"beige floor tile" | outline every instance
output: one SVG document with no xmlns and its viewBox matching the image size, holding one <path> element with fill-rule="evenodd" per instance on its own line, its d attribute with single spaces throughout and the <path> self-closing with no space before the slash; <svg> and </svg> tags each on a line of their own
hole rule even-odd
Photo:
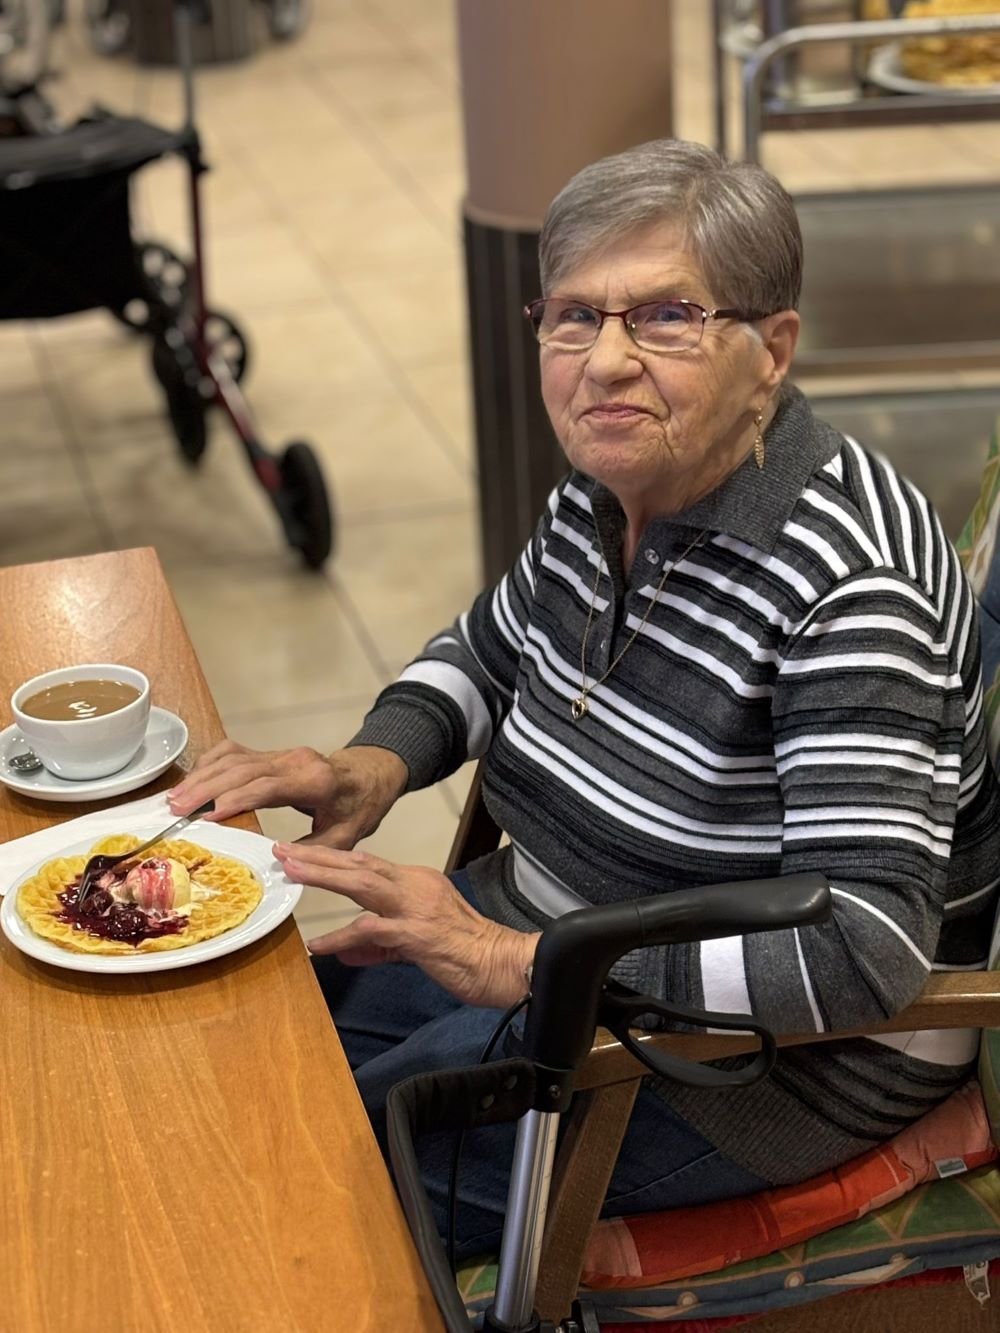
<svg viewBox="0 0 1000 1333">
<path fill-rule="evenodd" d="M 206 564 L 171 571 L 170 582 L 210 686 L 221 708 L 234 711 L 296 706 L 304 709 L 316 702 L 374 692 L 380 681 L 339 599 L 322 576 L 264 560 L 250 564 Z"/>
<path fill-rule="evenodd" d="M 223 706 L 220 710 L 228 738 L 254 749 L 275 750 L 306 746 L 317 749 L 326 754 L 342 747 L 358 730 L 380 687 L 376 686 L 359 692 L 354 695 L 337 697 L 335 691 L 325 698 L 318 698 L 310 707 L 292 704 L 259 706 L 255 708 Z"/>
<path fill-rule="evenodd" d="M 446 167 L 422 167 L 417 184 L 422 195 L 432 206 L 438 218 L 446 224 L 457 254 L 461 256 L 463 252 L 462 225 L 462 206 L 467 190 L 467 183 L 464 159 L 463 154 Z"/>
<path fill-rule="evenodd" d="M 93 309 L 87 311 L 6 327 L 16 327 L 24 332 L 39 359 L 40 373 L 47 375 L 50 369 L 38 349 L 66 343 L 79 343 L 82 338 L 102 339 L 111 336 L 123 336 L 124 332 L 114 319 L 104 310 Z"/>
<path fill-rule="evenodd" d="M 995 123 L 946 126 L 946 139 L 971 156 L 983 159 L 1000 170 L 1000 133 Z"/>
<path fill-rule="evenodd" d="M 406 114 L 378 119 L 372 126 L 394 157 L 417 177 L 424 170 L 445 170 L 462 157 L 464 141 L 461 114 L 452 95 L 433 106 L 412 108 Z"/>
<path fill-rule="evenodd" d="M 165 422 L 145 433 L 103 448 L 86 451 L 85 463 L 109 530 L 119 548 L 153 544 L 168 570 L 215 560 L 231 561 L 270 556 L 277 564 L 294 563 L 295 557 L 288 551 L 276 513 L 251 472 L 240 443 L 220 413 L 209 415 L 209 445 L 199 465 L 194 468 L 181 457 L 170 428 Z"/>
<path fill-rule="evenodd" d="M 341 134 L 333 134 L 328 130 L 315 131 L 310 127 L 301 127 L 296 131 L 262 133 L 242 146 L 245 164 L 255 172 L 258 184 L 286 206 L 298 208 L 314 202 L 337 199 L 345 188 L 352 190 L 379 190 L 393 183 L 392 173 L 351 130 L 346 130 Z"/>
<path fill-rule="evenodd" d="M 298 134 L 306 128 L 311 135 L 327 134 L 334 138 L 345 135 L 343 123 L 328 99 L 319 92 L 307 69 L 280 69 L 264 82 L 262 75 L 252 78 L 243 75 L 226 84 L 208 85 L 198 94 L 205 114 L 210 118 L 213 134 L 221 140 L 251 141 L 263 134 L 279 133 Z"/>
<path fill-rule="evenodd" d="M 339 399 L 338 389 L 362 383 L 370 387 L 385 375 L 381 360 L 350 314 L 327 293 L 321 290 L 311 305 L 250 312 L 245 320 L 237 297 L 229 306 L 244 327 L 250 347 L 250 362 L 245 388 L 253 406 L 278 403 L 290 423 L 297 417 L 299 406 L 321 401 L 335 412 Z"/>
<path fill-rule="evenodd" d="M 427 419 L 382 375 L 376 380 L 330 389 L 323 398 L 271 404 L 258 398 L 258 419 L 266 437 L 276 442 L 292 431 L 312 444 L 324 469 L 340 524 L 353 524 L 448 503 L 460 504 L 471 499 L 470 475 L 441 429 Z"/>
<path fill-rule="evenodd" d="M 406 367 L 460 360 L 466 352 L 466 306 L 464 282 L 457 256 L 448 267 L 430 272 L 415 271 L 405 275 L 394 275 L 392 290 L 393 309 L 398 321 L 393 329 L 373 325 L 373 333 L 388 358 Z M 376 310 L 385 300 L 385 289 L 379 278 L 369 273 L 345 273 L 338 274 L 338 284 L 347 300 L 358 310 Z"/>
<path fill-rule="evenodd" d="M 855 173 L 837 152 L 837 135 L 833 132 L 802 132 L 769 135 L 763 145 L 762 161 L 764 166 L 776 176 L 790 193 L 837 192 L 852 188 Z"/>
<path fill-rule="evenodd" d="M 29 331 L 26 324 L 19 322 L 8 324 L 0 324 L 0 395 L 5 405 L 4 412 L 5 419 L 9 424 L 14 414 L 6 410 L 7 394 L 37 389 L 41 383 L 41 372 L 29 338 Z"/>
<path fill-rule="evenodd" d="M 0 467 L 5 459 L 8 465 L 21 461 L 29 461 L 33 455 L 40 454 L 50 458 L 65 450 L 66 442 L 56 404 L 40 383 L 30 383 L 23 385 L 0 386 Z M 6 493 L 0 489 L 0 497 Z"/>
<path fill-rule="evenodd" d="M 135 114 L 167 127 L 178 126 L 182 123 L 185 111 L 183 83 L 176 69 L 168 68 L 138 67 L 129 60 L 121 62 L 94 56 L 89 64 L 74 72 L 78 82 L 85 79 L 121 112 Z M 204 132 L 205 123 L 201 103 L 206 86 L 213 76 L 211 70 L 203 69 L 196 72 L 195 91 L 196 122 Z M 111 82 L 116 72 L 119 76 L 117 82 Z"/>
<path fill-rule="evenodd" d="M 444 433 L 455 458 L 471 478 L 475 459 L 475 446 L 472 407 L 471 373 L 467 361 L 463 360 L 441 364 L 428 364 L 405 367 L 403 373 L 409 386 L 427 412 Z"/>
<path fill-rule="evenodd" d="M 33 502 L 18 502 L 10 506 L 5 498 L 0 504 L 0 564 L 8 566 L 98 553 L 107 549 L 107 541 L 89 507 L 85 496 L 79 488 L 74 496 L 67 491 Z"/>
<path fill-rule="evenodd" d="M 49 498 L 59 497 L 77 502 L 82 498 L 81 479 L 76 460 L 64 441 L 52 413 L 50 402 L 35 389 L 25 392 L 0 389 L 0 409 L 4 418 L 0 430 L 0 505 L 6 508 L 18 504 L 43 506 Z"/>
<path fill-rule="evenodd" d="M 454 261 L 455 240 L 428 209 L 419 207 L 404 189 L 393 187 L 374 191 L 353 191 L 298 210 L 290 219 L 291 226 L 308 241 L 311 250 L 335 275 L 369 273 L 383 278 L 388 291 L 396 274 L 404 278 L 415 269 L 449 268 Z"/>
<path fill-rule="evenodd" d="M 302 45 L 302 59 L 315 70 L 335 72 L 376 64 L 398 54 L 401 45 L 395 35 L 373 20 L 365 9 L 327 17 L 319 16 L 311 26 Z"/>
<path fill-rule="evenodd" d="M 397 27 L 406 33 L 408 38 L 415 33 L 446 30 L 453 30 L 454 26 L 453 8 L 448 0 L 423 0 L 418 10 L 407 0 L 374 0 L 373 8 L 384 20 L 395 23 Z"/>
<path fill-rule="evenodd" d="M 357 15 L 360 9 L 367 14 L 367 5 L 361 5 L 358 0 L 312 0 L 312 13 L 316 23 L 341 19 L 347 20 Z"/>
<path fill-rule="evenodd" d="M 344 530 L 332 578 L 351 600 L 391 674 L 395 674 L 420 651 L 427 640 L 470 607 L 481 586 L 478 534 L 472 506 L 429 516 L 401 518 L 393 522 L 373 522 Z"/>
<path fill-rule="evenodd" d="M 148 433 L 161 420 L 164 409 L 162 394 L 151 371 L 149 340 L 130 333 L 105 313 L 95 313 L 34 324 L 31 335 L 37 343 L 45 373 L 53 380 L 63 407 L 73 424 L 74 433 L 89 448 L 101 448 L 109 443 Z"/>
<path fill-rule="evenodd" d="M 59 42 L 54 45 L 55 59 L 66 73 L 47 92 L 62 124 L 72 124 L 78 119 L 89 114 L 97 105 L 120 115 L 143 115 L 143 78 L 134 67 L 109 61 L 98 61 L 87 56 L 76 67 L 77 53 L 66 50 L 61 55 Z M 168 118 L 156 120 L 169 128 L 178 122 L 179 116 L 175 113 Z M 176 100 L 178 108 L 181 100 L 179 94 Z"/>
<path fill-rule="evenodd" d="M 440 24 L 418 27 L 409 34 L 414 47 L 421 52 L 443 72 L 451 74 L 457 78 L 459 55 L 458 41 L 454 23 L 449 14 Z"/>
<path fill-rule="evenodd" d="M 244 169 L 239 158 L 223 142 L 214 140 L 206 145 L 206 159 L 211 169 L 201 177 L 201 196 L 204 234 L 207 246 L 212 250 L 222 243 L 222 235 L 273 223 L 275 219 L 273 202 Z M 133 230 L 135 235 L 170 245 L 186 260 L 193 253 L 193 232 L 190 215 L 189 173 L 185 163 L 173 156 L 152 164 L 137 175 L 133 191 Z"/>
<path fill-rule="evenodd" d="M 846 172 L 856 184 L 865 188 L 890 188 L 894 185 L 949 184 L 995 179 L 996 165 L 961 149 L 943 127 L 897 127 L 858 130 L 844 135 L 830 150 L 831 156 L 842 163 Z"/>
<path fill-rule="evenodd" d="M 457 99 L 455 87 L 434 70 L 403 52 L 397 52 L 377 60 L 365 61 L 341 69 L 319 70 L 319 79 L 339 107 L 350 110 L 367 124 L 396 124 L 401 130 L 411 118 L 451 110 L 454 115 Z"/>
<path fill-rule="evenodd" d="M 323 271 L 313 259 L 298 246 L 287 228 L 278 222 L 260 224 L 248 230 L 230 233 L 223 237 L 207 238 L 207 282 L 211 305 L 238 311 L 285 310 L 294 306 L 321 305 L 328 300 Z"/>
</svg>

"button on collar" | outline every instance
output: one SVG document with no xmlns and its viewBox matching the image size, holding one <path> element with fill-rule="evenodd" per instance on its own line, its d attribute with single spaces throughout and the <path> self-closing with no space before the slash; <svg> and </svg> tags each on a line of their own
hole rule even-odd
<svg viewBox="0 0 1000 1333">
<path fill-rule="evenodd" d="M 645 559 L 651 564 L 658 564 L 660 558 L 658 552 L 652 548 L 647 548 L 644 553 Z"/>
</svg>

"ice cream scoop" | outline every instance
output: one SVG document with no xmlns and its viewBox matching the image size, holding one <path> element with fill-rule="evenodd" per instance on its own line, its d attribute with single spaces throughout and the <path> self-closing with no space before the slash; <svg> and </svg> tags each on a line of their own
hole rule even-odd
<svg viewBox="0 0 1000 1333">
<path fill-rule="evenodd" d="M 144 860 L 130 870 L 126 877 L 124 885 L 126 898 L 145 910 L 163 913 L 174 911 L 187 905 L 191 900 L 191 881 L 187 868 L 176 859 L 151 857 Z"/>
</svg>

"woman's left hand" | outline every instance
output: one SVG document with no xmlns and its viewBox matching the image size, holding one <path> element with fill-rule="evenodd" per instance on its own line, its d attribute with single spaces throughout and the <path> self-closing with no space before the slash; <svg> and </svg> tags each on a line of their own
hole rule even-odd
<svg viewBox="0 0 1000 1333">
<path fill-rule="evenodd" d="M 526 992 L 525 969 L 532 961 L 539 936 L 510 929 L 483 917 L 463 899 L 445 875 L 429 867 L 399 865 L 359 850 L 344 851 L 316 844 L 276 844 L 273 851 L 291 880 L 345 895 L 365 911 L 347 926 L 308 942 L 312 953 L 337 955 L 343 963 L 354 966 L 403 961 L 415 963 L 452 995 L 466 1004 L 503 1008 L 513 1003 Z"/>
</svg>

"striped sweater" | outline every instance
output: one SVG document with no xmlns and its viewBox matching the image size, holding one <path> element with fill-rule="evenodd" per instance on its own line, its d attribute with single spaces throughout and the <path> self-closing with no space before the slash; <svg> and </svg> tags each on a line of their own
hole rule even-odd
<svg viewBox="0 0 1000 1333">
<path fill-rule="evenodd" d="M 489 916 L 520 929 L 535 929 L 561 910 L 699 884 L 818 870 L 832 881 L 834 918 L 818 927 L 646 950 L 620 960 L 612 974 L 639 991 L 709 1009 L 753 1013 L 778 1032 L 833 1031 L 876 1023 L 913 1001 L 931 970 L 985 965 L 1000 875 L 998 790 L 986 750 L 976 606 L 957 557 L 928 501 L 884 462 L 814 418 L 802 394 L 789 388 L 767 433 L 767 462 L 760 473 L 749 459 L 717 489 L 682 513 L 650 522 L 630 571 L 622 568 L 623 513 L 607 489 L 576 472 L 559 485 L 520 560 L 381 694 L 354 743 L 386 745 L 406 760 L 412 789 L 439 780 L 468 758 L 487 755 L 484 799 L 511 844 L 471 868 L 477 897 Z M 966 1032 L 841 1041 L 783 1051 L 769 1079 L 737 1095 L 657 1083 L 658 1092 L 723 1152 L 776 1185 L 802 1179 L 885 1140 L 950 1092 L 968 1073 L 976 1036 Z M 586 652 L 587 682 L 599 680 L 639 626 L 635 642 L 589 697 L 589 712 L 575 723 L 569 708 L 581 687 L 581 646 L 593 602 Z"/>
</svg>

